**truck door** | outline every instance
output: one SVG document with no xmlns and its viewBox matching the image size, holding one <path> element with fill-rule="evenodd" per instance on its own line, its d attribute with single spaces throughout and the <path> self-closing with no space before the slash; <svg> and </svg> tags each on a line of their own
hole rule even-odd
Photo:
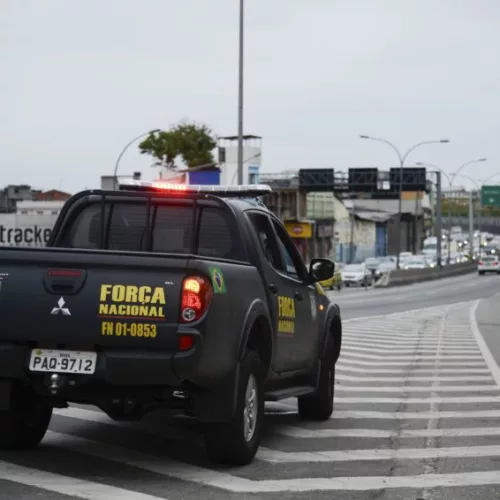
<svg viewBox="0 0 500 500">
<path fill-rule="evenodd" d="M 319 337 L 319 324 L 317 319 L 316 292 L 315 286 L 307 281 L 308 273 L 295 245 L 283 226 L 276 220 L 272 218 L 273 227 L 276 233 L 279 248 L 283 264 L 283 268 L 280 273 L 284 282 L 286 280 L 293 293 L 295 321 L 294 346 L 294 359 L 298 369 L 310 368 L 315 364 L 317 357 Z"/>
<path fill-rule="evenodd" d="M 303 340 L 302 335 L 303 328 L 308 320 L 303 314 L 310 314 L 310 309 L 305 313 L 305 304 L 309 309 L 309 296 L 298 281 L 287 274 L 284 260 L 280 248 L 280 244 L 270 218 L 266 213 L 253 212 L 248 215 L 255 229 L 260 244 L 259 246 L 268 295 L 272 309 L 275 337 L 275 353 L 272 366 L 274 371 L 279 372 L 293 371 L 303 368 L 299 347 Z"/>
</svg>

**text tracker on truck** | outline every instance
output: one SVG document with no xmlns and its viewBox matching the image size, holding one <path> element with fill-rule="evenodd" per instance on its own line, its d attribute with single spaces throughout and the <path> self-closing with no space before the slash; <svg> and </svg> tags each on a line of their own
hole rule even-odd
<svg viewBox="0 0 500 500">
<path fill-rule="evenodd" d="M 257 198 L 271 189 L 267 186 L 209 187 L 167 185 L 137 181 L 122 185 L 119 191 L 86 190 L 72 197 L 62 209 L 46 248 L 0 248 L 0 449 L 28 449 L 36 447 L 44 437 L 54 408 L 64 408 L 73 403 L 96 405 L 115 420 L 137 420 L 151 410 L 166 409 L 194 417 L 201 423 L 209 456 L 214 461 L 236 465 L 252 462 L 261 439 L 265 402 L 297 396 L 299 413 L 303 419 L 324 420 L 332 415 L 336 364 L 340 352 L 342 331 L 339 307 L 330 302 L 318 282 L 332 277 L 335 265 L 327 259 L 313 259 L 308 270 L 280 221 Z"/>
</svg>

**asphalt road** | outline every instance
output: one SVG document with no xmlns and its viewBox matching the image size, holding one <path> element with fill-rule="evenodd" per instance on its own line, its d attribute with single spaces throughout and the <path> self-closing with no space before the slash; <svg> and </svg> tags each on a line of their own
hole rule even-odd
<svg viewBox="0 0 500 500">
<path fill-rule="evenodd" d="M 179 419 L 167 425 L 163 414 L 155 414 L 138 424 L 115 423 L 92 407 L 77 407 L 58 412 L 39 451 L 26 453 L 0 453 L 0 500 L 60 500 L 80 497 L 95 500 L 265 499 L 354 500 L 406 499 L 487 500 L 500 498 L 500 340 L 500 295 L 500 277 L 472 275 L 388 290 L 345 290 L 329 294 L 341 307 L 344 321 L 344 344 L 337 370 L 336 407 L 333 419 L 322 423 L 304 423 L 299 420 L 294 399 L 268 406 L 266 436 L 256 460 L 249 466 L 236 469 L 215 467 L 208 462 L 197 427 L 191 420 Z"/>
</svg>

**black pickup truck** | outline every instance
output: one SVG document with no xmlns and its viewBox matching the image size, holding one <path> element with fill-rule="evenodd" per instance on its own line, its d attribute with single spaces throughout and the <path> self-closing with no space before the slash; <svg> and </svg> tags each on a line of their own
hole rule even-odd
<svg viewBox="0 0 500 500">
<path fill-rule="evenodd" d="M 70 403 L 95 404 L 115 420 L 137 420 L 150 410 L 165 409 L 193 416 L 201 423 L 209 456 L 218 462 L 244 466 L 253 460 L 261 439 L 265 402 L 297 397 L 300 417 L 311 420 L 325 420 L 332 415 L 336 364 L 340 352 L 342 331 L 339 307 L 330 302 L 318 282 L 332 277 L 334 265 L 330 260 L 314 259 L 307 270 L 293 242 L 278 219 L 258 199 L 270 189 L 265 185 L 231 190 L 214 186 L 213 193 L 194 188 L 170 188 L 152 183 L 131 182 L 117 191 L 86 190 L 72 197 L 63 207 L 46 248 L 0 248 L 0 449 L 29 449 L 37 446 L 44 437 L 54 408 L 64 408 Z"/>
</svg>

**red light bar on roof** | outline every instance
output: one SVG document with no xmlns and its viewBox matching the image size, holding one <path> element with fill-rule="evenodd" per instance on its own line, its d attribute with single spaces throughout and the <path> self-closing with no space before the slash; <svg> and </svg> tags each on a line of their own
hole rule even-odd
<svg viewBox="0 0 500 500">
<path fill-rule="evenodd" d="M 119 186 L 120 190 L 137 191 L 158 191 L 168 193 L 204 193 L 225 196 L 250 196 L 261 196 L 272 192 L 271 186 L 265 185 L 254 184 L 246 185 L 191 185 L 161 182 L 151 182 L 127 179 L 120 182 Z"/>
</svg>

